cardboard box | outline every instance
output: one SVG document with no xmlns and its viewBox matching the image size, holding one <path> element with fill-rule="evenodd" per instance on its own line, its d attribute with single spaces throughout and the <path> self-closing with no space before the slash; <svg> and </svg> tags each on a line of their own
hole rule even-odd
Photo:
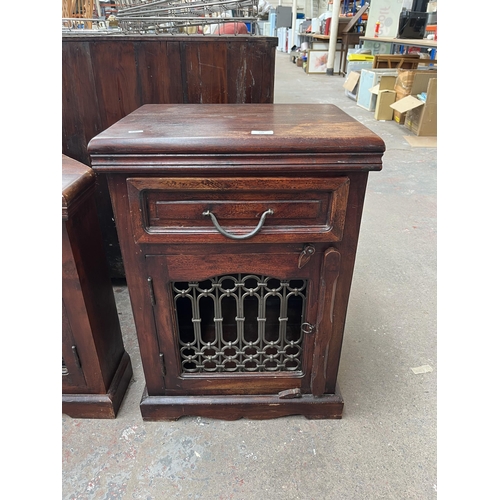
<svg viewBox="0 0 500 500">
<path fill-rule="evenodd" d="M 383 76 L 381 79 L 379 84 L 369 90 L 376 96 L 376 102 L 374 116 L 376 120 L 393 120 L 393 116 L 394 110 L 389 106 L 394 103 L 396 98 L 396 93 L 394 90 L 394 85 L 395 77 L 391 76 Z"/>
<path fill-rule="evenodd" d="M 356 100 L 357 89 L 360 76 L 360 72 L 356 71 L 350 71 L 343 85 L 343 88 L 346 89 L 346 95 L 352 99 Z"/>
<path fill-rule="evenodd" d="M 437 70 L 431 70 L 427 69 L 423 70 L 407 70 L 399 69 L 394 88 L 396 92 L 396 101 L 400 100 L 409 95 L 415 95 L 421 92 L 425 92 L 427 88 L 430 78 L 437 78 Z M 404 124 L 406 115 L 395 110 L 394 113 L 394 121 L 402 125 Z"/>
<path fill-rule="evenodd" d="M 406 113 L 405 127 L 411 130 L 416 136 L 437 136 L 437 78 L 431 78 L 426 89 L 426 100 L 425 102 L 412 95 L 404 97 L 390 106 L 391 108 L 400 113 Z"/>
<path fill-rule="evenodd" d="M 396 95 L 394 91 L 384 90 L 378 96 L 374 116 L 376 120 L 380 120 L 393 121 L 393 114 L 394 110 L 389 106 L 395 102 Z"/>
<path fill-rule="evenodd" d="M 395 90 L 404 97 L 408 95 L 415 95 L 426 90 L 430 78 L 437 78 L 437 69 L 433 70 L 429 69 L 422 70 L 418 69 L 413 70 L 401 69 L 397 69 L 398 72 L 395 84 Z"/>
<path fill-rule="evenodd" d="M 361 76 L 358 83 L 357 104 L 361 107 L 369 111 L 375 111 L 377 97 L 369 90 L 381 82 L 381 78 L 384 76 L 389 76 L 393 77 L 391 87 L 393 90 L 397 73 L 397 69 L 372 69 L 368 70 L 364 69 L 361 72 Z"/>
</svg>

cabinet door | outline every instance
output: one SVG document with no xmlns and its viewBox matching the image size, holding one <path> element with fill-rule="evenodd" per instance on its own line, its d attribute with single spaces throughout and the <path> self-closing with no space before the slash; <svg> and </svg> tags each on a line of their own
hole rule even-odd
<svg viewBox="0 0 500 500">
<path fill-rule="evenodd" d="M 290 389 L 299 389 L 304 393 L 311 393 L 311 376 L 317 369 L 313 362 L 317 337 L 320 329 L 316 327 L 319 310 L 325 310 L 321 283 L 322 255 L 317 252 L 304 258 L 305 251 L 262 253 L 246 253 L 194 255 L 179 255 L 147 256 L 148 278 L 157 330 L 157 337 L 164 380 L 165 395 L 195 394 L 273 394 Z"/>
</svg>

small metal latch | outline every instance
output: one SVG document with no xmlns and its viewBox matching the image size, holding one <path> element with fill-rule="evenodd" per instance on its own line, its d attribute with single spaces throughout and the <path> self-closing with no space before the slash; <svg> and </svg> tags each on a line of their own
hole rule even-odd
<svg viewBox="0 0 500 500">
<path fill-rule="evenodd" d="M 150 298 L 152 306 L 155 306 L 156 304 L 156 300 L 154 292 L 152 277 L 148 277 L 147 279 L 149 290 Z"/>
<path fill-rule="evenodd" d="M 71 348 L 72 350 L 75 362 L 78 368 L 81 368 L 81 363 L 77 348 L 74 344 Z"/>
<path fill-rule="evenodd" d="M 300 269 L 306 265 L 309 261 L 311 257 L 315 252 L 315 247 L 312 245 L 306 245 L 301 253 L 299 257 L 298 264 L 298 268 Z"/>
<path fill-rule="evenodd" d="M 310 323 L 305 322 L 301 324 L 301 329 L 304 334 L 308 334 L 312 333 L 315 329 L 315 325 L 310 324 Z"/>
<path fill-rule="evenodd" d="M 165 376 L 166 376 L 166 368 L 164 354 L 162 353 L 159 354 L 160 359 L 162 375 Z"/>
<path fill-rule="evenodd" d="M 288 399 L 299 398 L 302 396 L 300 388 L 292 388 L 294 389 L 290 389 L 284 390 L 278 393 L 278 398 L 281 399 Z"/>
</svg>

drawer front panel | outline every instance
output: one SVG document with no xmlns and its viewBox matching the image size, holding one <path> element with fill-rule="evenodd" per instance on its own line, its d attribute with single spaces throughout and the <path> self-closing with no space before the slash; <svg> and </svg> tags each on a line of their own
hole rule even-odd
<svg viewBox="0 0 500 500">
<path fill-rule="evenodd" d="M 297 200 L 290 200 L 276 194 L 273 200 L 268 200 L 264 202 L 254 199 L 242 200 L 244 194 L 237 198 L 233 195 L 232 199 L 222 200 L 220 195 L 206 196 L 201 196 L 201 199 L 193 199 L 179 200 L 179 194 L 163 194 L 152 193 L 146 197 L 147 212 L 149 217 L 149 229 L 174 227 L 186 225 L 186 221 L 193 225 L 210 227 L 210 220 L 201 215 L 208 208 L 215 213 L 221 222 L 251 226 L 260 215 L 272 205 L 274 214 L 270 225 L 288 225 L 292 221 L 296 224 L 317 224 L 326 219 L 329 202 L 329 198 L 326 194 L 319 199 Z"/>
<path fill-rule="evenodd" d="M 342 236 L 347 200 L 349 181 L 346 177 L 327 179 L 270 179 L 260 178 L 230 179 L 190 179 L 134 178 L 127 180 L 128 190 L 135 241 L 141 243 L 172 242 L 194 242 L 215 243 L 235 241 L 228 234 L 240 239 L 255 231 L 250 240 L 255 243 L 276 241 L 297 242 L 305 240 L 312 241 L 339 241 Z M 260 222 L 262 227 L 255 232 Z"/>
</svg>

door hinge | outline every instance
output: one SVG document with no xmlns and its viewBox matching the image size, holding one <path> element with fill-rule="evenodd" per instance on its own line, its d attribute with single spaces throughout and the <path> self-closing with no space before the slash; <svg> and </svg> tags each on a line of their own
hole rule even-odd
<svg viewBox="0 0 500 500">
<path fill-rule="evenodd" d="M 78 368 L 81 368 L 81 363 L 77 349 L 77 348 L 74 344 L 71 349 L 73 353 L 74 359 Z"/>
<path fill-rule="evenodd" d="M 280 399 L 284 399 L 301 398 L 302 394 L 301 393 L 301 389 L 299 388 L 292 388 L 294 389 L 290 389 L 284 390 L 278 393 L 278 398 Z"/>
<path fill-rule="evenodd" d="M 147 278 L 149 289 L 150 298 L 152 306 L 154 306 L 156 305 L 156 301 L 155 296 L 153 285 L 153 281 L 151 277 L 149 277 Z"/>
<path fill-rule="evenodd" d="M 166 376 L 166 367 L 165 363 L 164 354 L 162 353 L 159 354 L 160 359 L 162 375 L 165 376 Z"/>
</svg>

